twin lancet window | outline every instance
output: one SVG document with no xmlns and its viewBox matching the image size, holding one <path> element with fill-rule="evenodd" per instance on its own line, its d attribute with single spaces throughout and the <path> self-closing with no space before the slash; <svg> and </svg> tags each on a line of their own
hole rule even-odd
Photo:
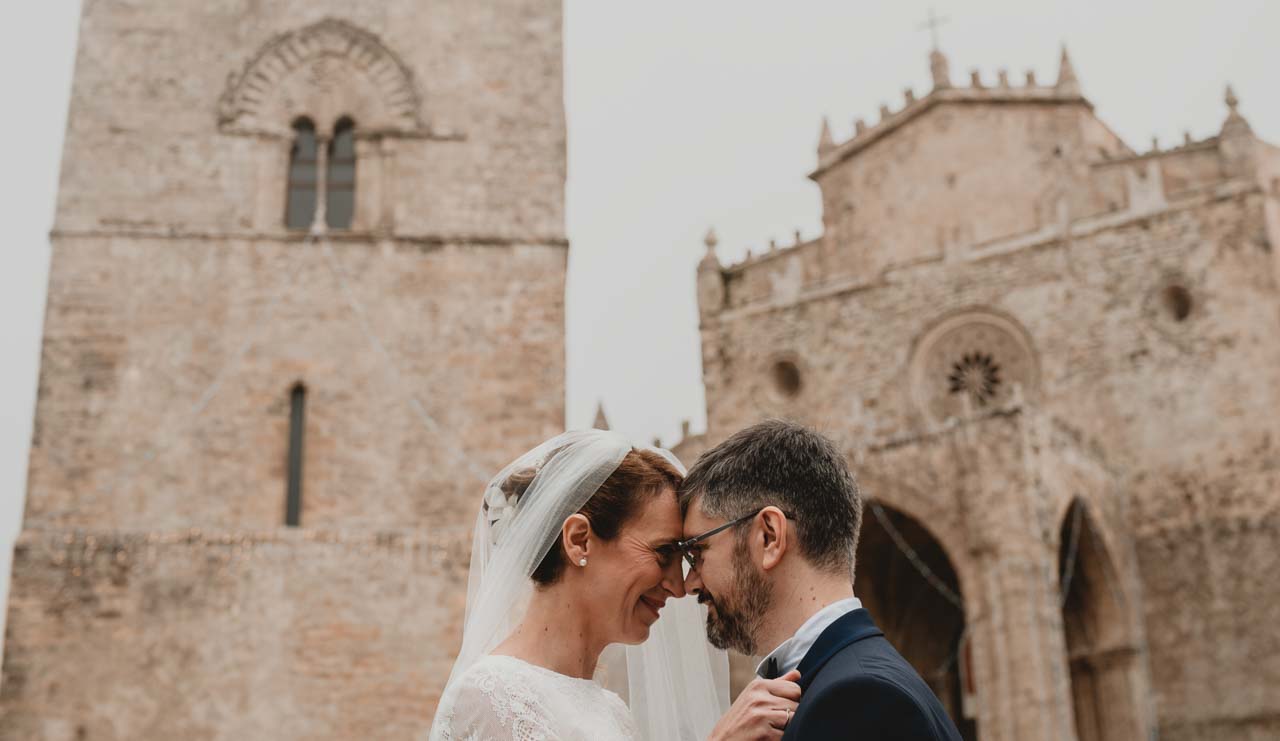
<svg viewBox="0 0 1280 741">
<path fill-rule="evenodd" d="M 350 229 L 354 214 L 356 158 L 354 134 L 355 124 L 350 118 L 343 117 L 335 124 L 332 137 L 327 140 L 320 138 L 312 121 L 304 116 L 293 123 L 294 139 L 290 155 L 285 221 L 289 230 L 307 230 L 322 224 L 331 229 Z"/>
</svg>

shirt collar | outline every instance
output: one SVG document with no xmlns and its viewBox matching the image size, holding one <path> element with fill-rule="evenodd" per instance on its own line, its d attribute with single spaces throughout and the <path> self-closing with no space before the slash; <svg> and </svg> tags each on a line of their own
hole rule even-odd
<svg viewBox="0 0 1280 741">
<path fill-rule="evenodd" d="M 778 677 L 797 667 L 822 632 L 843 615 L 862 607 L 860 600 L 854 596 L 833 603 L 823 608 L 806 620 L 793 636 L 779 645 L 757 665 L 756 674 L 762 677 L 766 676 L 765 668 L 771 660 L 776 661 Z"/>
</svg>

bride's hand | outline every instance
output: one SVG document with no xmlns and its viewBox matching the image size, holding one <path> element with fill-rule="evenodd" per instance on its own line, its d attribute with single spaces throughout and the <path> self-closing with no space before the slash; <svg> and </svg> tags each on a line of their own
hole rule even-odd
<svg viewBox="0 0 1280 741">
<path fill-rule="evenodd" d="M 797 682 L 800 676 L 799 671 L 793 670 L 777 679 L 769 680 L 758 678 L 748 684 L 710 734 L 708 741 L 777 741 L 782 735 L 796 708 L 802 692 Z"/>
</svg>

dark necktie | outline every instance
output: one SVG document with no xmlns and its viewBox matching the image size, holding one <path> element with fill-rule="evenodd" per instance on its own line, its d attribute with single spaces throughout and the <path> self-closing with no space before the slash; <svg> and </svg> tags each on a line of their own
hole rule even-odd
<svg viewBox="0 0 1280 741">
<path fill-rule="evenodd" d="M 776 657 L 771 656 L 766 659 L 763 676 L 766 679 L 776 679 L 780 674 L 778 664 Z"/>
</svg>

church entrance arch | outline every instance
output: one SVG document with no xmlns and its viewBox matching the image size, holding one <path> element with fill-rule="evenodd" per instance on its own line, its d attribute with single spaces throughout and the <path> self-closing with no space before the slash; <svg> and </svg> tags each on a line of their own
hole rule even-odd
<svg viewBox="0 0 1280 741">
<path fill-rule="evenodd" d="M 1078 741 L 1117 741 L 1134 738 L 1140 726 L 1132 683 L 1137 651 L 1131 639 L 1121 586 L 1105 544 L 1082 501 L 1076 499 L 1066 512 L 1060 531 L 1059 570 L 1065 643 L 1070 669 L 1074 718 Z"/>
<path fill-rule="evenodd" d="M 937 694 L 966 741 L 977 739 L 975 698 L 963 599 L 954 567 L 940 542 L 916 519 L 883 503 L 872 501 L 866 505 L 856 559 L 855 593 L 888 639 Z"/>
</svg>

